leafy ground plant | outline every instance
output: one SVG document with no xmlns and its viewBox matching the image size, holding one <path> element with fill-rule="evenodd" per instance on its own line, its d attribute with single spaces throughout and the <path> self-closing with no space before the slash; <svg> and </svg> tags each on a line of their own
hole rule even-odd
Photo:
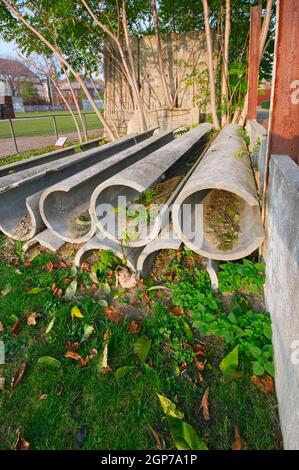
<svg viewBox="0 0 299 470">
<path fill-rule="evenodd" d="M 275 423 L 277 407 L 274 394 L 260 391 L 258 376 L 252 381 L 251 360 L 239 345 L 238 370 L 242 375 L 224 377 L 220 364 L 233 348 L 235 333 L 231 342 L 225 343 L 222 336 L 207 334 L 194 326 L 193 312 L 210 313 L 217 318 L 224 314 L 221 298 L 213 297 L 205 271 L 183 267 L 184 254 L 176 257 L 165 276 L 170 278 L 158 286 L 146 281 L 135 287 L 129 299 L 122 303 L 130 295 L 130 289 L 119 290 L 115 285 L 115 277 L 108 272 L 104 280 L 103 269 L 115 269 L 104 264 L 105 268 L 92 272 L 92 266 L 86 263 L 76 271 L 67 260 L 46 252 L 32 258 L 21 259 L 15 252 L 8 253 L 9 244 L 0 242 L 0 339 L 5 343 L 6 361 L 0 368 L 0 449 L 13 449 L 20 434 L 30 449 L 161 449 L 190 448 L 229 449 L 235 445 L 236 426 L 241 437 L 242 446 L 251 449 L 275 449 L 280 439 Z M 166 415 L 156 394 L 169 400 L 184 417 Z M 256 332 L 257 325 L 264 328 L 257 317 L 258 324 L 251 324 L 256 341 L 260 341 L 261 333 Z M 238 312 L 233 312 L 241 329 Z M 263 353 L 263 345 L 256 343 Z M 95 286 L 96 275 L 99 281 Z"/>
</svg>

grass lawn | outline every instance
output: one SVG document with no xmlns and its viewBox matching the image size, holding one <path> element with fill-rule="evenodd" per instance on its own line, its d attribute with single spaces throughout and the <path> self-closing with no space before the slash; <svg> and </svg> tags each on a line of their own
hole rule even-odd
<svg viewBox="0 0 299 470">
<path fill-rule="evenodd" d="M 41 135 L 54 135 L 54 131 L 53 120 L 51 115 L 55 114 L 56 118 L 57 127 L 59 135 L 72 132 L 76 132 L 76 127 L 70 114 L 66 111 L 59 111 L 55 112 L 46 112 L 24 113 L 19 113 L 15 116 L 19 118 L 26 117 L 34 117 L 34 119 L 22 120 L 13 120 L 13 124 L 16 136 L 17 137 Z M 101 128 L 102 126 L 97 117 L 92 111 L 85 111 L 86 115 L 86 124 L 88 130 Z M 0 138 L 7 138 L 11 137 L 9 125 L 7 121 L 0 121 Z M 80 122 L 77 116 L 78 123 L 80 127 Z M 37 119 L 37 117 L 41 117 L 41 119 Z"/>
<path fill-rule="evenodd" d="M 163 253 L 158 281 L 154 269 L 151 276 L 131 289 L 115 287 L 116 259 L 110 253 L 102 252 L 96 265 L 85 264 L 76 272 L 70 261 L 76 250 L 71 244 L 56 256 L 48 252 L 22 254 L 21 245 L 1 237 L 0 254 L 0 339 L 6 344 L 6 364 L 0 367 L 0 377 L 5 378 L 5 384 L 0 394 L 0 449 L 10 449 L 15 446 L 17 429 L 21 429 L 31 449 L 155 449 L 159 448 L 214 449 L 246 448 L 251 449 L 275 449 L 278 444 L 277 406 L 271 377 L 264 368 L 271 372 L 271 327 L 268 313 L 254 311 L 249 301 L 259 299 L 259 291 L 263 281 L 262 266 L 252 264 L 233 264 L 223 268 L 220 280 L 221 295 L 211 293 L 208 275 L 188 251 Z M 27 369 L 14 388 L 11 381 L 24 361 Z M 43 356 L 53 357 L 44 364 L 37 363 Z M 237 347 L 239 353 L 232 358 L 228 354 Z M 162 395 L 163 410 L 157 395 Z"/>
</svg>

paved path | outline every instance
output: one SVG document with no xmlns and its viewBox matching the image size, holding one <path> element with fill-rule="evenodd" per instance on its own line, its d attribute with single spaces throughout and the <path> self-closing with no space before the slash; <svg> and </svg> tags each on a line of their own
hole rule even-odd
<svg viewBox="0 0 299 470">
<path fill-rule="evenodd" d="M 54 146 L 56 142 L 56 138 L 53 134 L 53 136 L 39 136 L 17 137 L 17 143 L 19 154 L 30 150 L 36 150 L 45 147 L 50 146 Z M 7 138 L 3 139 L 0 139 L 0 158 L 3 157 L 15 154 L 15 150 L 13 142 L 11 138 Z M 76 132 L 73 132 L 62 135 L 68 138 L 68 142 L 78 140 L 78 136 Z M 101 129 L 93 129 L 88 132 L 89 137 L 94 136 L 100 133 Z"/>
</svg>

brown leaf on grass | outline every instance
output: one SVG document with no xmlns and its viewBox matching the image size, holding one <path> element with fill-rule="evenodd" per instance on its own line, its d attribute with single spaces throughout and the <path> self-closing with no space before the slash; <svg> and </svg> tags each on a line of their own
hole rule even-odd
<svg viewBox="0 0 299 470">
<path fill-rule="evenodd" d="M 41 394 L 39 398 L 39 400 L 42 400 L 40 401 L 45 400 L 46 400 L 48 396 L 47 394 Z"/>
<path fill-rule="evenodd" d="M 142 298 L 144 302 L 144 303 L 148 304 L 150 301 L 150 299 L 147 293 L 145 292 L 142 293 Z"/>
<path fill-rule="evenodd" d="M 78 341 L 73 343 L 72 343 L 69 341 L 67 341 L 66 345 L 66 349 L 69 351 L 78 351 L 79 347 L 80 347 L 80 343 Z"/>
<path fill-rule="evenodd" d="M 157 448 L 160 450 L 162 450 L 163 447 L 162 444 L 159 434 L 149 425 L 147 426 L 149 431 L 153 437 L 157 444 Z"/>
<path fill-rule="evenodd" d="M 81 366 L 85 366 L 86 364 L 86 360 L 79 354 L 73 351 L 67 351 L 64 356 L 64 357 L 72 359 L 78 361 Z"/>
<path fill-rule="evenodd" d="M 85 262 L 83 262 L 80 267 L 83 271 L 85 271 L 89 272 L 90 270 L 90 268 L 89 263 Z"/>
<path fill-rule="evenodd" d="M 235 426 L 234 429 L 234 434 L 235 440 L 233 444 L 231 446 L 231 450 L 242 450 L 246 448 L 246 442 L 241 438 L 239 430 L 237 426 Z"/>
<path fill-rule="evenodd" d="M 51 288 L 53 295 L 59 297 L 57 298 L 61 298 L 63 294 L 63 293 L 62 289 L 57 286 L 56 283 L 53 283 Z"/>
<path fill-rule="evenodd" d="M 25 267 L 29 267 L 31 264 L 31 262 L 29 261 L 24 261 L 23 266 Z"/>
<path fill-rule="evenodd" d="M 116 286 L 118 286 L 118 284 L 123 288 L 130 289 L 136 287 L 137 284 L 139 279 L 139 275 L 135 273 L 130 273 L 127 268 L 123 268 L 115 273 L 116 279 Z"/>
<path fill-rule="evenodd" d="M 171 313 L 176 316 L 179 316 L 184 315 L 184 311 L 181 307 L 175 306 L 174 305 L 169 308 L 170 313 Z"/>
<path fill-rule="evenodd" d="M 196 361 L 195 363 L 195 367 L 201 372 L 203 372 L 205 368 L 206 362 Z"/>
<path fill-rule="evenodd" d="M 45 267 L 46 271 L 51 272 L 53 271 L 54 267 L 53 263 L 51 262 L 47 262 L 49 263 L 46 263 Z"/>
<path fill-rule="evenodd" d="M 202 356 L 206 355 L 206 349 L 204 345 L 199 343 L 196 343 L 192 345 L 193 352 L 194 352 L 196 356 L 198 356 L 196 355 Z"/>
<path fill-rule="evenodd" d="M 29 442 L 25 440 L 23 431 L 21 429 L 17 429 L 16 432 L 17 436 L 17 440 L 15 445 L 14 450 L 29 450 L 30 445 Z"/>
<path fill-rule="evenodd" d="M 4 327 L 1 321 L 0 324 L 0 332 L 3 332 L 4 331 Z"/>
<path fill-rule="evenodd" d="M 55 295 L 59 298 L 61 298 L 63 294 L 63 292 L 61 288 L 59 288 L 56 293 Z"/>
<path fill-rule="evenodd" d="M 262 375 L 264 376 L 259 377 L 254 375 L 251 378 L 251 380 L 263 393 L 268 394 L 266 393 L 274 394 L 275 392 L 275 386 L 274 381 L 272 377 L 266 374 Z"/>
<path fill-rule="evenodd" d="M 103 341 L 105 342 L 109 340 L 111 336 L 111 331 L 112 330 L 109 329 L 105 330 L 105 331 L 103 335 Z"/>
<path fill-rule="evenodd" d="M 140 331 L 141 325 L 134 320 L 133 320 L 128 323 L 128 331 L 132 333 L 136 333 Z"/>
<path fill-rule="evenodd" d="M 85 358 L 86 364 L 87 364 L 97 356 L 98 352 L 95 348 L 94 348 L 90 350 L 89 354 L 86 358 L 86 360 Z"/>
<path fill-rule="evenodd" d="M 200 406 L 200 411 L 202 411 L 202 414 L 205 421 L 209 421 L 210 418 L 209 413 L 209 388 L 207 388 L 203 396 Z"/>
<path fill-rule="evenodd" d="M 0 377 L 0 391 L 4 391 L 5 383 L 5 378 L 1 376 Z"/>
<path fill-rule="evenodd" d="M 114 307 L 111 305 L 104 309 L 104 315 L 111 321 L 115 323 L 119 324 L 123 323 L 124 319 L 122 313 Z"/>
<path fill-rule="evenodd" d="M 139 370 L 137 370 L 134 374 L 134 378 L 140 378 L 138 377 L 142 376 L 142 372 Z"/>
<path fill-rule="evenodd" d="M 28 326 L 32 326 L 36 325 L 37 321 L 36 323 L 36 318 L 42 317 L 41 316 L 41 314 L 36 312 L 34 312 L 29 314 L 28 314 L 26 318 L 27 320 L 27 324 Z"/>
<path fill-rule="evenodd" d="M 22 319 L 17 320 L 14 324 L 11 329 L 11 333 L 12 335 L 17 336 L 18 335 L 20 331 L 24 321 L 24 317 L 20 318 Z"/>
<path fill-rule="evenodd" d="M 63 281 L 64 284 L 69 284 L 71 281 L 72 280 L 68 278 L 64 278 Z"/>
<path fill-rule="evenodd" d="M 26 370 L 27 364 L 26 362 L 22 362 L 20 366 L 16 373 L 12 379 L 11 386 L 12 390 L 13 388 L 14 390 L 21 381 L 24 376 Z"/>
<path fill-rule="evenodd" d="M 67 264 L 63 261 L 60 261 L 58 267 L 59 265 L 59 268 L 63 269 L 67 268 Z"/>
</svg>

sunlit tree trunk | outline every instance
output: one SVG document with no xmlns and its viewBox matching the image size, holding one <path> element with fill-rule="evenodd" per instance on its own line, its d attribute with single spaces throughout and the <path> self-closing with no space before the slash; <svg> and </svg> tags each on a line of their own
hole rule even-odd
<svg viewBox="0 0 299 470">
<path fill-rule="evenodd" d="M 226 0 L 226 11 L 225 22 L 224 45 L 222 67 L 222 72 L 221 93 L 222 103 L 226 109 L 222 113 L 221 122 L 223 127 L 229 120 L 229 78 L 228 74 L 229 66 L 229 45 L 231 29 L 231 7 L 230 0 Z"/>
</svg>

